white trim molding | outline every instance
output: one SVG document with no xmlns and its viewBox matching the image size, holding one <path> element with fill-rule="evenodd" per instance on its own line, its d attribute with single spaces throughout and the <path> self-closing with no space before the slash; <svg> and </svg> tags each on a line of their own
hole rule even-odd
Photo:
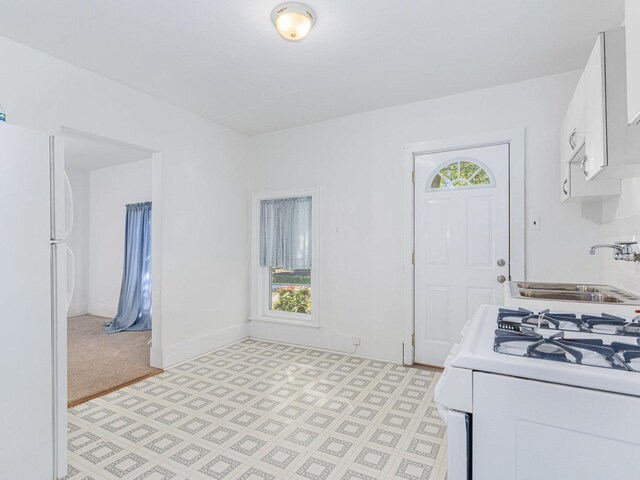
<svg viewBox="0 0 640 480">
<path fill-rule="evenodd" d="M 403 364 L 410 365 L 414 363 L 414 349 L 412 338 L 415 330 L 414 299 L 414 268 L 412 260 L 414 249 L 415 228 L 414 217 L 414 192 L 413 173 L 415 166 L 415 157 L 419 155 L 504 144 L 509 145 L 510 206 L 509 210 L 510 222 L 510 278 L 526 279 L 525 261 L 526 257 L 525 220 L 525 128 L 519 128 L 504 131 L 492 132 L 457 138 L 453 138 L 416 143 L 406 145 L 404 155 L 404 210 L 403 275 Z"/>
<path fill-rule="evenodd" d="M 334 352 L 339 352 L 344 354 L 402 364 L 402 357 L 397 340 L 388 340 L 384 337 L 372 339 L 358 346 L 353 345 L 353 338 L 349 336 L 325 332 L 321 329 L 313 329 L 297 325 L 288 325 L 269 323 L 258 321 L 252 321 L 249 325 L 249 337 L 258 340 L 263 340 L 302 346 Z"/>
<path fill-rule="evenodd" d="M 88 303 L 85 303 L 81 304 L 71 304 L 67 311 L 67 316 L 68 318 L 87 315 L 89 311 L 89 307 Z"/>
<path fill-rule="evenodd" d="M 251 254 L 251 313 L 249 320 L 257 322 L 263 322 L 320 328 L 320 280 L 319 257 L 319 187 L 283 189 L 262 191 L 252 193 Z M 310 315 L 297 313 L 274 311 L 269 308 L 269 299 L 267 295 L 269 291 L 269 275 L 266 268 L 260 266 L 260 201 L 281 198 L 301 197 L 302 196 L 312 196 L 312 264 L 311 271 L 312 311 Z"/>
<path fill-rule="evenodd" d="M 151 241 L 152 263 L 152 307 L 153 311 L 152 322 L 152 339 L 150 355 L 150 366 L 162 369 L 166 362 L 162 357 L 162 314 L 163 310 L 162 299 L 162 221 L 163 217 L 162 210 L 162 154 L 156 151 L 152 156 L 152 236 Z"/>
<path fill-rule="evenodd" d="M 248 338 L 248 325 L 244 323 L 236 325 L 204 335 L 176 344 L 157 349 L 159 357 L 162 359 L 162 364 L 159 368 L 167 369 L 213 351 L 238 342 Z"/>
<path fill-rule="evenodd" d="M 90 315 L 108 318 L 112 318 L 116 316 L 117 312 L 117 305 L 108 305 L 104 304 L 94 303 L 90 301 L 88 305 L 88 315 Z"/>
</svg>

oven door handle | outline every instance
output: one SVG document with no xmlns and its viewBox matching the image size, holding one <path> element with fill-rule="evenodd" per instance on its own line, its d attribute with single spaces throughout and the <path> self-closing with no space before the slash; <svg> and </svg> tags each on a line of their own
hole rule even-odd
<svg viewBox="0 0 640 480">
<path fill-rule="evenodd" d="M 472 452 L 471 448 L 472 434 L 472 416 L 468 413 L 452 410 L 448 410 L 446 414 L 447 418 L 448 443 L 447 447 L 448 463 L 448 469 L 447 476 L 448 480 L 467 480 L 471 479 L 472 465 Z"/>
</svg>

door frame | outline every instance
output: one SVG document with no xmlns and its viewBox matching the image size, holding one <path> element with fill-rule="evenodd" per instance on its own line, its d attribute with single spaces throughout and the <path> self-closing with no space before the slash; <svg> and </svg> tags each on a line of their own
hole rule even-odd
<svg viewBox="0 0 640 480">
<path fill-rule="evenodd" d="M 526 280 L 526 240 L 525 229 L 526 225 L 525 186 L 525 127 L 508 130 L 478 134 L 469 136 L 441 139 L 404 145 L 404 204 L 403 282 L 403 365 L 414 365 L 415 353 L 413 338 L 415 330 L 415 271 L 413 263 L 413 256 L 415 249 L 415 186 L 414 181 L 415 157 L 419 155 L 504 144 L 509 144 L 509 217 L 510 231 L 509 236 L 510 278 Z"/>
<path fill-rule="evenodd" d="M 73 135 L 113 144 L 128 146 L 147 151 L 150 155 L 152 167 L 151 179 L 152 189 L 152 237 L 151 241 L 152 257 L 152 298 L 153 320 L 151 332 L 152 340 L 150 351 L 150 366 L 163 369 L 162 340 L 162 277 L 161 273 L 162 247 L 162 155 L 160 151 L 152 148 L 121 141 L 110 137 L 106 137 L 82 130 L 61 125 L 54 134 L 54 138 L 63 139 L 67 135 Z M 61 478 L 66 475 L 68 458 L 67 445 L 68 404 L 67 381 L 67 342 L 54 336 L 54 366 L 52 382 L 54 387 L 53 400 L 54 420 L 57 430 L 54 442 L 54 450 L 55 462 L 53 466 L 57 478 Z M 66 340 L 67 324 L 67 316 L 58 319 L 58 323 L 55 327 L 60 335 L 64 335 Z M 64 150 L 60 153 L 64 159 Z"/>
<path fill-rule="evenodd" d="M 152 340 L 150 351 L 150 366 L 161 370 L 165 367 L 163 358 L 162 345 L 162 234 L 162 153 L 158 149 L 144 145 L 136 144 L 63 125 L 55 135 L 64 138 L 65 135 L 77 136 L 105 143 L 138 149 L 147 152 L 151 161 L 151 183 L 152 187 L 151 200 L 153 206 L 152 211 L 151 245 L 152 257 L 152 303 L 153 319 L 151 332 Z"/>
</svg>

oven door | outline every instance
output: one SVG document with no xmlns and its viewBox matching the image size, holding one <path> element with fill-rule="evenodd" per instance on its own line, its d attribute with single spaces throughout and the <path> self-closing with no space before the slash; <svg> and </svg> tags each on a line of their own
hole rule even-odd
<svg viewBox="0 0 640 480">
<path fill-rule="evenodd" d="M 446 416 L 445 421 L 447 424 L 448 435 L 447 454 L 448 469 L 447 480 L 470 480 L 471 476 L 472 456 L 471 458 L 472 421 L 471 423 L 472 416 L 468 413 L 451 410 L 446 410 L 440 414 Z"/>
</svg>

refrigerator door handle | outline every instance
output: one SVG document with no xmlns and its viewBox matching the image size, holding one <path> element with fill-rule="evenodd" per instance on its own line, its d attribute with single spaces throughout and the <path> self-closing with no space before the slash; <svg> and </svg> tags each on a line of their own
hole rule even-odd
<svg viewBox="0 0 640 480">
<path fill-rule="evenodd" d="M 71 261 L 71 268 L 67 270 L 67 277 L 70 282 L 70 287 L 68 283 L 67 289 L 66 310 L 68 311 L 71 305 L 71 304 L 75 289 L 75 257 L 73 252 L 71 248 L 66 244 L 64 244 L 65 248 L 66 248 L 68 253 L 68 257 Z"/>
<path fill-rule="evenodd" d="M 67 228 L 65 232 L 65 239 L 71 234 L 74 224 L 74 204 L 73 193 L 68 175 L 66 171 L 64 171 L 65 188 L 66 196 L 66 202 L 65 200 L 66 209 L 65 216 L 68 220 L 68 224 Z"/>
</svg>

